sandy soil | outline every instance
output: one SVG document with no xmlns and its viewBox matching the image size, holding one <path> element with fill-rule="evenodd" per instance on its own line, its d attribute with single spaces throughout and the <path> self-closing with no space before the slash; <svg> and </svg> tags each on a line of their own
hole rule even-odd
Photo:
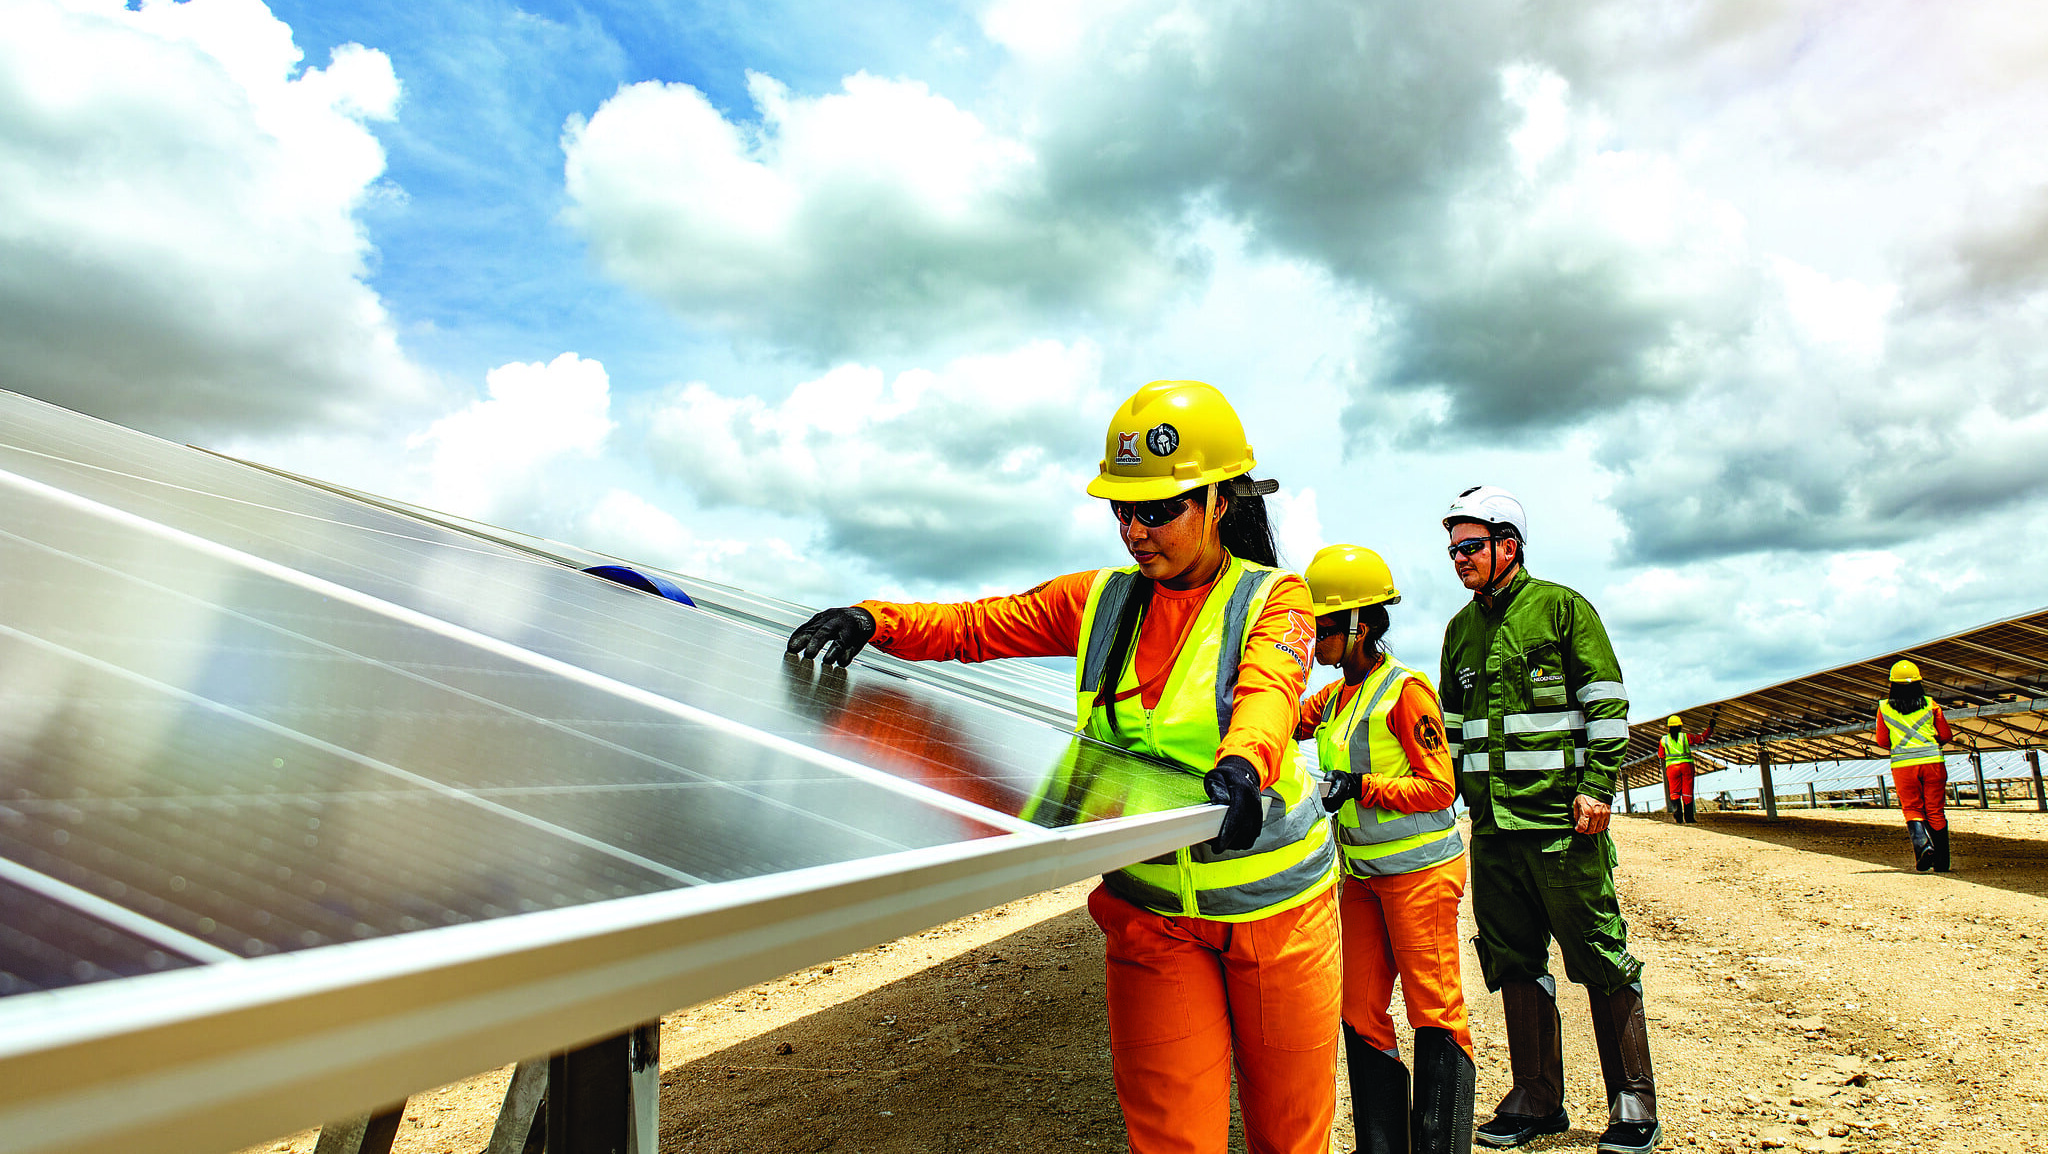
<svg viewBox="0 0 2048 1154">
<path fill-rule="evenodd" d="M 1895 813 L 1791 810 L 1774 826 L 1755 814 L 1705 814 L 1697 827 L 1642 817 L 1617 821 L 1622 899 L 1644 975 L 1667 1148 L 1692 1152 L 1772 1149 L 1917 1153 L 2030 1150 L 2048 1091 L 2048 953 L 2048 814 L 1953 810 L 1955 874 L 1914 875 Z M 1081 908 L 1086 884 L 1015 903 L 670 1016 L 663 1022 L 664 1148 L 697 1152 L 1064 1151 L 1123 1147 L 1105 1043 L 1101 936 Z M 480 1154 L 510 1068 L 413 1097 L 394 1149 L 405 1154 Z M 1528 1149 L 1590 1149 L 1606 1115 L 1583 996 L 1570 986 L 1563 997 L 1568 1104 L 1575 1128 Z M 1509 1082 L 1498 997 L 1483 993 L 1468 946 L 1465 963 L 1479 1053 L 1479 1117 L 1486 1117 Z M 312 1132 L 251 1148 L 311 1154 Z M 1340 1097 L 1336 1151 L 1351 1150 L 1347 1100 Z"/>
</svg>

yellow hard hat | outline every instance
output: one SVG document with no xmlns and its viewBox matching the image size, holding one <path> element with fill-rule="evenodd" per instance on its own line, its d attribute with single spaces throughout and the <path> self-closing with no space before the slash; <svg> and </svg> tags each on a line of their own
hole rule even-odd
<svg viewBox="0 0 2048 1154">
<path fill-rule="evenodd" d="M 1402 599 L 1385 561 L 1373 550 L 1349 544 L 1334 544 L 1321 549 L 1311 561 L 1305 572 L 1314 614 L 1320 616 L 1375 604 L 1396 604 Z"/>
<path fill-rule="evenodd" d="M 1675 728 L 1682 728 L 1682 718 L 1678 715 L 1671 715 L 1668 719 L 1667 726 Z"/>
<path fill-rule="evenodd" d="M 1914 662 L 1901 659 L 1890 668 L 1889 681 L 1894 682 L 1909 682 L 1921 680 L 1920 671 Z"/>
<path fill-rule="evenodd" d="M 1127 501 L 1159 500 L 1250 472 L 1256 462 L 1237 414 L 1219 390 L 1204 382 L 1161 380 L 1141 386 L 1114 414 L 1109 424 L 1099 474 L 1085 489 L 1090 496 Z"/>
</svg>

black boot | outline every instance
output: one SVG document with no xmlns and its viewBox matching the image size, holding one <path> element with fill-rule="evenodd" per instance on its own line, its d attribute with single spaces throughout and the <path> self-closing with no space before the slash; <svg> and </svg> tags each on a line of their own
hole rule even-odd
<svg viewBox="0 0 2048 1154">
<path fill-rule="evenodd" d="M 1673 817 L 1675 823 L 1683 824 L 1683 819 L 1682 810 L 1679 803 L 1674 800 L 1667 800 L 1667 814 Z"/>
<path fill-rule="evenodd" d="M 1470 1154 L 1477 1073 L 1473 1061 L 1448 1030 L 1426 1027 L 1416 1030 L 1414 1103 L 1412 1119 L 1412 1154 Z"/>
<path fill-rule="evenodd" d="M 1949 830 L 1945 827 L 1929 830 L 1932 846 L 1932 868 L 1934 872 L 1948 873 L 1951 869 Z"/>
<path fill-rule="evenodd" d="M 1343 1030 L 1352 1103 L 1357 1154 L 1409 1154 L 1410 1122 L 1410 1074 L 1401 1060 L 1374 1047 L 1346 1023 Z"/>
<path fill-rule="evenodd" d="M 1495 1116 L 1476 1130 L 1475 1137 L 1484 1145 L 1499 1148 L 1512 1147 L 1544 1135 L 1563 1132 L 1570 1124 L 1562 1099 L 1561 1032 L 1553 979 L 1546 975 L 1537 981 L 1503 982 L 1502 991 L 1513 1086 L 1497 1107 Z"/>
<path fill-rule="evenodd" d="M 1687 824 L 1697 824 L 1695 802 L 1688 801 L 1683 804 L 1684 819 Z"/>
<path fill-rule="evenodd" d="M 1925 822 L 1908 820 L 1907 825 L 1915 856 L 1915 868 L 1917 872 L 1927 872 L 1932 868 L 1935 858 L 1935 848 Z"/>
<path fill-rule="evenodd" d="M 1655 1091 L 1640 984 L 1632 984 L 1606 996 L 1589 990 L 1595 1037 L 1610 1109 L 1609 1123 L 1596 1148 L 1603 1154 L 1647 1154 L 1662 1139 L 1656 1116 Z"/>
</svg>

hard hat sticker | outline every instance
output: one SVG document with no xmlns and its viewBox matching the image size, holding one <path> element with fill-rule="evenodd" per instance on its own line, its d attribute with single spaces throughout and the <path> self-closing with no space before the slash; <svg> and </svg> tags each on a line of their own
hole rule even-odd
<svg viewBox="0 0 2048 1154">
<path fill-rule="evenodd" d="M 1162 423 L 1153 427 L 1147 434 L 1147 446 L 1156 457 L 1169 457 L 1179 445 L 1178 431 L 1170 424 Z"/>
<path fill-rule="evenodd" d="M 1118 442 L 1115 457 L 1115 463 L 1121 465 L 1134 465 L 1142 462 L 1137 449 L 1138 433 L 1134 432 L 1126 433 L 1117 433 Z"/>
</svg>

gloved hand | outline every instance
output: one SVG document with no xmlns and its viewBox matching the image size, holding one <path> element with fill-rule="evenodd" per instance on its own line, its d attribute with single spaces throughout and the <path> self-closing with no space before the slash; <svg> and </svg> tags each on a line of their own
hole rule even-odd
<svg viewBox="0 0 2048 1154">
<path fill-rule="evenodd" d="M 792 633 L 787 644 L 786 653 L 807 661 L 822 655 L 824 664 L 846 666 L 873 637 L 877 628 L 875 620 L 869 612 L 856 606 L 827 609 L 816 614 Z"/>
<path fill-rule="evenodd" d="M 1361 795 L 1361 775 L 1356 773 L 1330 773 L 1326 779 L 1322 800 L 1326 812 L 1334 813 L 1341 809 L 1345 802 L 1359 799 Z"/>
<path fill-rule="evenodd" d="M 1264 805 L 1260 775 L 1252 764 L 1241 756 L 1231 755 L 1223 758 L 1204 777 L 1205 792 L 1211 801 L 1228 807 L 1218 836 L 1207 843 L 1213 851 L 1234 851 L 1248 849 L 1256 842 L 1262 827 Z"/>
</svg>

